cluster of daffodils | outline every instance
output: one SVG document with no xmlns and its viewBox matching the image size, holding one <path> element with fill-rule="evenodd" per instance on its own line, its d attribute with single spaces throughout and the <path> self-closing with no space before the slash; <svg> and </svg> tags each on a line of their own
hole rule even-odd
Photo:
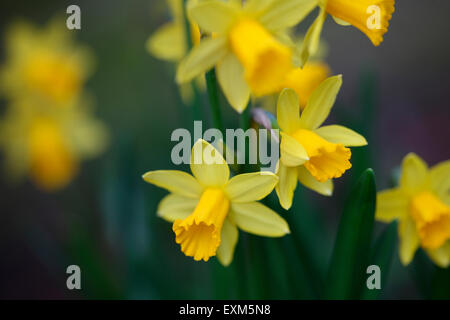
<svg viewBox="0 0 450 320">
<path fill-rule="evenodd" d="M 87 49 L 74 44 L 63 20 L 53 20 L 44 28 L 40 29 L 24 22 L 15 23 L 6 33 L 6 61 L 0 68 L 0 95 L 7 100 L 8 106 L 4 116 L 0 121 L 0 146 L 2 150 L 8 174 L 13 178 L 28 176 L 40 188 L 47 191 L 59 189 L 67 185 L 78 172 L 80 160 L 95 156 L 104 149 L 107 135 L 103 124 L 93 118 L 89 109 L 89 100 L 83 93 L 83 86 L 92 69 L 92 57 Z"/>
<path fill-rule="evenodd" d="M 339 25 L 351 25 L 361 30 L 376 47 L 382 42 L 394 10 L 395 0 L 167 0 L 174 20 L 158 29 L 147 41 L 147 48 L 154 57 L 177 63 L 176 82 L 182 87 L 213 69 L 219 86 L 230 106 L 240 113 L 250 106 L 250 100 L 278 96 L 276 107 L 277 124 L 281 132 L 280 157 L 275 173 L 253 173 L 237 174 L 230 179 L 230 171 L 221 153 L 206 141 L 197 140 L 191 152 L 191 169 L 193 176 L 179 171 L 150 171 L 143 176 L 144 180 L 171 192 L 160 203 L 157 210 L 159 216 L 172 223 L 175 239 L 184 254 L 198 260 L 206 261 L 215 255 L 224 266 L 231 262 L 238 237 L 237 229 L 263 236 L 277 237 L 289 234 L 289 227 L 281 216 L 258 202 L 275 190 L 281 205 L 286 210 L 291 207 L 298 182 L 306 187 L 323 195 L 330 196 L 333 191 L 333 180 L 340 177 L 351 168 L 351 147 L 366 146 L 367 142 L 363 136 L 341 125 L 323 125 L 333 106 L 342 84 L 342 76 L 331 76 L 330 66 L 322 61 L 320 52 L 322 27 L 327 16 L 331 15 Z M 319 13 L 301 41 L 292 36 L 294 28 L 316 9 Z"/>
</svg>

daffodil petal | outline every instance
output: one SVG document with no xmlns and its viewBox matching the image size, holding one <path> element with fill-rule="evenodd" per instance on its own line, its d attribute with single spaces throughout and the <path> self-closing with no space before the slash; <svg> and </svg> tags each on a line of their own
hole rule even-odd
<svg viewBox="0 0 450 320">
<path fill-rule="evenodd" d="M 232 262 L 234 254 L 235 247 L 237 243 L 238 239 L 238 230 L 236 226 L 226 218 L 223 225 L 221 235 L 221 243 L 218 249 L 216 254 L 219 261 L 223 266 L 228 266 Z"/>
<path fill-rule="evenodd" d="M 317 50 L 318 50 L 320 41 L 320 37 L 327 14 L 325 10 L 321 8 L 318 16 L 308 30 L 306 35 L 303 41 L 300 51 L 300 66 L 303 67 L 312 55 L 316 54 Z"/>
<path fill-rule="evenodd" d="M 410 216 L 406 216 L 405 218 L 401 220 L 398 227 L 398 231 L 400 240 L 399 250 L 400 260 L 404 266 L 408 265 L 412 260 L 417 249 L 418 249 L 420 241 L 416 229 L 414 222 Z"/>
<path fill-rule="evenodd" d="M 435 264 L 442 268 L 447 268 L 450 264 L 450 241 L 447 241 L 444 245 L 437 249 L 433 250 L 427 250 L 428 256 L 432 259 Z"/>
<path fill-rule="evenodd" d="M 341 144 L 345 146 L 352 146 L 354 147 L 359 146 L 363 146 L 367 145 L 367 140 L 363 136 L 348 128 L 338 125 L 331 125 L 327 126 L 323 126 L 315 130 L 316 133 L 326 140 L 332 143 Z"/>
<path fill-rule="evenodd" d="M 151 54 L 157 58 L 164 60 L 174 61 L 178 61 L 183 58 L 186 53 L 186 49 L 184 35 L 184 30 L 182 24 L 172 23 L 167 23 L 155 31 L 148 39 L 146 43 L 146 47 L 150 54 Z"/>
<path fill-rule="evenodd" d="M 271 5 L 265 8 L 264 12 L 259 19 L 262 24 L 268 29 L 273 31 L 286 29 L 294 26 L 301 22 L 317 5 L 318 1 L 316 0 L 285 0 L 283 1 L 272 1 Z"/>
<path fill-rule="evenodd" d="M 279 183 L 277 184 L 275 189 L 281 205 L 285 210 L 289 210 L 292 205 L 293 198 L 294 196 L 294 192 L 297 186 L 298 182 L 297 177 L 298 179 L 298 171 L 296 167 L 287 167 L 283 165 L 280 160 L 278 167 L 277 172 L 279 179 Z"/>
<path fill-rule="evenodd" d="M 298 167 L 298 179 L 301 184 L 310 189 L 322 195 L 327 196 L 331 196 L 333 192 L 333 181 L 334 180 L 330 179 L 325 182 L 320 182 L 312 176 L 310 172 L 303 166 Z"/>
<path fill-rule="evenodd" d="M 189 6 L 188 11 L 189 17 L 198 24 L 201 29 L 210 33 L 223 33 L 228 29 L 238 16 L 239 12 L 235 5 L 233 3 L 217 1 L 201 1 Z"/>
<path fill-rule="evenodd" d="M 409 204 L 409 200 L 406 194 L 400 188 L 396 188 L 378 192 L 377 196 L 376 213 L 376 219 L 383 222 L 389 223 L 396 219 L 402 219 L 406 216 Z"/>
<path fill-rule="evenodd" d="M 157 213 L 158 216 L 169 222 L 173 222 L 178 219 L 184 219 L 188 217 L 194 211 L 199 199 L 189 198 L 175 194 L 169 194 L 161 200 L 158 206 Z"/>
<path fill-rule="evenodd" d="M 300 118 L 301 125 L 303 128 L 313 130 L 318 128 L 327 118 L 335 101 L 342 84 L 342 76 L 340 75 L 328 78 L 317 87 L 312 94 Z"/>
<path fill-rule="evenodd" d="M 281 162 L 286 166 L 292 167 L 301 165 L 302 164 L 309 159 L 306 151 L 302 145 L 294 138 L 287 134 L 281 131 L 281 142 L 280 146 L 281 156 Z"/>
<path fill-rule="evenodd" d="M 250 88 L 245 80 L 243 67 L 235 56 L 230 53 L 217 65 L 217 77 L 224 94 L 230 104 L 237 112 L 241 113 L 247 107 L 250 97 Z"/>
<path fill-rule="evenodd" d="M 404 159 L 402 165 L 402 171 L 400 181 L 400 186 L 406 190 L 410 192 L 414 192 L 420 188 L 426 181 L 428 174 L 428 170 L 427 165 L 420 157 L 413 153 L 409 153 Z"/>
<path fill-rule="evenodd" d="M 193 146 L 191 154 L 191 162 L 190 166 L 193 174 L 203 187 L 221 187 L 227 184 L 230 173 L 228 165 L 219 151 L 203 139 L 199 139 Z"/>
<path fill-rule="evenodd" d="M 192 176 L 187 173 L 181 171 L 173 170 L 158 170 L 148 172 L 143 175 L 143 179 L 147 182 L 170 191 L 172 193 L 191 198 L 199 198 L 203 190 L 200 184 Z"/>
<path fill-rule="evenodd" d="M 237 203 L 257 201 L 262 199 L 271 193 L 278 181 L 278 177 L 274 174 L 270 172 L 257 172 L 253 173 L 241 174 L 231 178 L 225 188 L 225 191 L 231 201 Z"/>
<path fill-rule="evenodd" d="M 225 37 L 219 37 L 215 38 L 210 38 L 202 39 L 198 45 L 194 47 L 187 57 L 182 60 L 178 67 L 177 74 L 177 83 L 183 83 L 188 82 L 197 76 L 209 70 L 210 69 L 227 54 L 226 39 Z"/>
<path fill-rule="evenodd" d="M 343 20 L 332 15 L 333 20 L 338 24 L 342 26 L 350 26 L 351 24 Z"/>
<path fill-rule="evenodd" d="M 262 236 L 273 237 L 279 237 L 284 235 L 290 233 L 289 227 L 286 221 L 274 211 L 260 203 L 256 202 L 250 202 L 248 203 L 232 203 L 230 213 L 231 218 L 239 228 L 249 233 L 250 233 Z"/>
<path fill-rule="evenodd" d="M 432 190 L 441 198 L 445 200 L 450 198 L 450 159 L 437 165 L 431 168 L 430 173 L 430 182 Z"/>
<path fill-rule="evenodd" d="M 296 92 L 292 89 L 283 89 L 280 94 L 278 99 L 277 106 L 277 121 L 282 131 L 288 133 L 292 133 L 300 128 L 300 111 L 299 98 Z"/>
</svg>

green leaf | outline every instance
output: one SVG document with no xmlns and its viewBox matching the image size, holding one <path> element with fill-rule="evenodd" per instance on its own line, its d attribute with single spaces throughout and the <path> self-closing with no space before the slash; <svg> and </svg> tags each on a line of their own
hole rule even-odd
<svg viewBox="0 0 450 320">
<path fill-rule="evenodd" d="M 364 281 L 371 241 L 375 210 L 376 194 L 375 177 L 372 169 L 366 169 L 361 176 L 346 203 L 344 211 L 341 219 L 329 268 L 325 292 L 325 298 L 330 299 L 354 299 L 359 297 Z"/>
<path fill-rule="evenodd" d="M 361 298 L 364 299 L 369 299 L 373 300 L 378 298 L 379 295 L 384 288 L 387 281 L 393 258 L 396 247 L 397 235 L 397 221 L 391 223 L 378 238 L 374 247 L 372 251 L 372 255 L 370 261 L 370 265 L 376 265 L 380 267 L 381 273 L 381 290 L 374 289 L 370 291 L 365 285 Z"/>
</svg>

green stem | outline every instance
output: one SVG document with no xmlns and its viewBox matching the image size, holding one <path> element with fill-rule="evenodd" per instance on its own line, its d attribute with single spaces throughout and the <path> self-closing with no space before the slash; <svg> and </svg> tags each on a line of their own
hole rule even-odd
<svg viewBox="0 0 450 320">
<path fill-rule="evenodd" d="M 212 116 L 213 126 L 218 129 L 224 134 L 224 130 L 221 113 L 220 108 L 219 97 L 219 93 L 216 76 L 215 69 L 213 69 L 206 73 L 206 78 L 207 88 L 209 100 Z"/>
</svg>

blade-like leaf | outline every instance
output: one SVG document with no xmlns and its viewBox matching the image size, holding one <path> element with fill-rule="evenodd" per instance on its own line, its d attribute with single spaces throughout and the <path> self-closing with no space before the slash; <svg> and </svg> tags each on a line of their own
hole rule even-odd
<svg viewBox="0 0 450 320">
<path fill-rule="evenodd" d="M 378 298 L 379 295 L 384 288 L 387 281 L 393 258 L 396 247 L 397 235 L 397 222 L 395 221 L 390 224 L 378 238 L 374 247 L 370 261 L 370 264 L 379 266 L 381 273 L 381 290 L 375 289 L 371 290 L 366 287 L 368 286 L 363 286 L 363 291 L 361 297 L 363 299 L 369 299 L 373 300 Z"/>
<path fill-rule="evenodd" d="M 376 197 L 375 177 L 372 169 L 368 169 L 361 175 L 347 202 L 341 220 L 328 272 L 325 293 L 325 298 L 330 299 L 349 299 L 358 297 L 361 287 L 367 266 L 369 250 L 373 227 Z"/>
</svg>

